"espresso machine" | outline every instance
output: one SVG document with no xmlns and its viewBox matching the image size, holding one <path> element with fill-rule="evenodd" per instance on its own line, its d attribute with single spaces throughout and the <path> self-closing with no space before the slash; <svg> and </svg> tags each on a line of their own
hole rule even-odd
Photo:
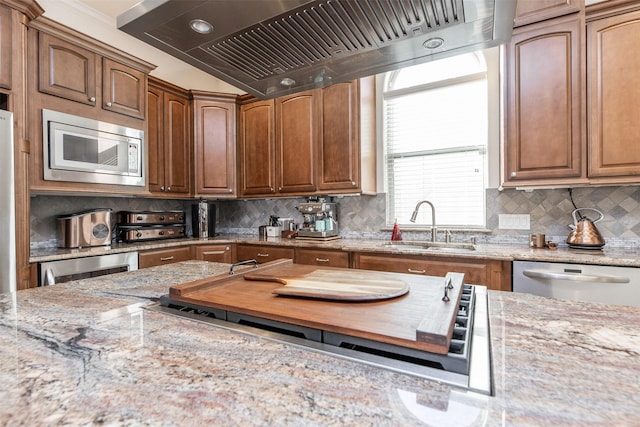
<svg viewBox="0 0 640 427">
<path fill-rule="evenodd" d="M 296 208 L 299 212 L 303 214 L 303 220 L 302 227 L 298 229 L 298 237 L 307 238 L 305 237 L 316 238 L 337 238 L 339 235 L 339 229 L 337 219 L 337 203 L 318 201 L 310 201 L 308 202 L 299 204 Z"/>
</svg>

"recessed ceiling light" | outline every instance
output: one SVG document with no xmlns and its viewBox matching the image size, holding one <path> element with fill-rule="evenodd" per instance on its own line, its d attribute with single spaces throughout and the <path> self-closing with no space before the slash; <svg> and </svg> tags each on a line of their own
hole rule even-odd
<svg viewBox="0 0 640 427">
<path fill-rule="evenodd" d="M 295 80 L 291 79 L 291 78 L 286 77 L 282 79 L 280 83 L 282 86 L 289 87 L 293 86 L 296 83 Z"/>
<path fill-rule="evenodd" d="M 209 22 L 199 19 L 195 19 L 190 22 L 190 26 L 194 31 L 199 33 L 202 34 L 207 34 L 212 32 L 213 31 L 213 27 Z"/>
<path fill-rule="evenodd" d="M 431 38 L 427 40 L 423 43 L 423 47 L 427 49 L 435 49 L 441 46 L 444 42 L 443 38 L 436 37 L 435 38 Z"/>
</svg>

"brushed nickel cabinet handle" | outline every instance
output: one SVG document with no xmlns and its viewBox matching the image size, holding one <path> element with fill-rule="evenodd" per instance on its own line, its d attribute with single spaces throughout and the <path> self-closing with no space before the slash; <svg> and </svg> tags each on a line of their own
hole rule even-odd
<svg viewBox="0 0 640 427">
<path fill-rule="evenodd" d="M 108 107 L 112 107 L 112 103 L 111 102 L 107 102 L 106 105 Z"/>
<path fill-rule="evenodd" d="M 423 269 L 421 270 L 416 270 L 409 268 L 408 267 L 408 272 L 412 273 L 423 274 L 427 271 Z"/>
<path fill-rule="evenodd" d="M 162 257 L 161 256 L 160 261 L 166 261 L 173 260 L 174 258 L 174 256 L 171 256 L 167 257 Z"/>
<path fill-rule="evenodd" d="M 212 255 L 223 254 L 226 252 L 223 250 L 221 251 L 204 251 L 203 254 L 206 255 Z"/>
<path fill-rule="evenodd" d="M 327 263 L 331 261 L 329 259 L 315 258 L 316 262 L 318 262 Z"/>
<path fill-rule="evenodd" d="M 517 176 L 517 173 L 515 172 L 511 172 L 510 176 L 513 178 Z"/>
<path fill-rule="evenodd" d="M 257 256 L 260 257 L 269 257 L 269 256 L 268 252 L 267 254 L 262 253 L 258 253 Z"/>
<path fill-rule="evenodd" d="M 89 100 L 91 102 L 95 102 L 96 100 L 96 98 L 94 97 L 90 97 Z"/>
</svg>

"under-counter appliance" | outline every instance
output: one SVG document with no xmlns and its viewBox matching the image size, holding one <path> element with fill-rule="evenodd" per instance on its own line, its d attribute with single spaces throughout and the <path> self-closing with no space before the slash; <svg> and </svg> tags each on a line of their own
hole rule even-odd
<svg viewBox="0 0 640 427">
<path fill-rule="evenodd" d="M 117 273 L 127 271 L 138 270 L 138 252 L 133 252 L 110 254 L 70 259 L 46 262 L 39 263 L 39 286 L 47 286 L 77 280 Z"/>
<path fill-rule="evenodd" d="M 628 305 L 640 307 L 640 268 L 631 267 L 577 264 L 527 261 L 513 261 L 513 291 L 554 298 L 619 305 Z"/>
<path fill-rule="evenodd" d="M 43 172 L 45 180 L 140 186 L 146 185 L 143 170 L 145 152 L 143 130 L 136 129 L 50 110 L 42 109 L 43 133 Z"/>
<path fill-rule="evenodd" d="M 58 246 L 62 248 L 79 248 L 95 246 L 106 246 L 111 244 L 112 240 L 112 210 L 109 208 L 97 208 L 74 213 L 57 216 L 58 242 Z"/>
<path fill-rule="evenodd" d="M 0 110 L 0 194 L 2 194 L 2 201 L 0 205 L 0 247 L 0 293 L 16 291 L 17 282 L 16 253 L 16 237 L 15 230 L 16 226 L 15 205 L 14 156 L 13 113 L 6 111 Z"/>
<path fill-rule="evenodd" d="M 318 201 L 311 201 L 304 203 L 300 203 L 296 208 L 299 212 L 303 214 L 303 222 L 301 227 L 298 231 L 298 236 L 305 238 L 330 238 L 339 236 L 339 230 L 337 210 L 337 203 Z"/>
<path fill-rule="evenodd" d="M 179 211 L 122 211 L 118 213 L 118 220 L 116 230 L 117 240 L 123 242 L 133 242 L 176 238 L 185 237 L 185 215 L 184 211 Z"/>
</svg>

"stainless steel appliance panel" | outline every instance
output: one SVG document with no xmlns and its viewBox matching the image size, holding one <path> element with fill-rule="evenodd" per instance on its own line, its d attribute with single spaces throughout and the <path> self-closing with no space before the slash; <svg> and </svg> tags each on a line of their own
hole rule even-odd
<svg viewBox="0 0 640 427">
<path fill-rule="evenodd" d="M 16 225 L 15 206 L 14 156 L 13 113 L 0 110 L 0 193 L 3 199 L 0 205 L 0 233 L 2 237 L 0 245 L 0 293 L 16 291 L 16 238 L 15 231 Z"/>
<path fill-rule="evenodd" d="M 145 186 L 145 177 L 143 172 L 144 156 L 144 131 L 49 110 L 42 109 L 43 131 L 43 172 L 45 180 L 140 186 Z"/>
<path fill-rule="evenodd" d="M 609 304 L 622 305 L 640 306 L 640 268 L 628 267 L 577 264 L 524 261 L 513 261 L 513 291 L 554 298 Z"/>
<path fill-rule="evenodd" d="M 185 224 L 185 215 L 184 211 L 123 211 L 118 213 L 118 225 L 146 225 L 169 224 Z"/>
<path fill-rule="evenodd" d="M 58 241 L 59 247 L 66 248 L 77 248 L 95 246 L 106 246 L 111 244 L 112 236 L 111 208 L 104 208 L 102 209 L 93 209 L 67 215 L 61 215 L 57 217 L 58 225 Z"/>
<path fill-rule="evenodd" d="M 111 254 L 96 256 L 55 261 L 39 263 L 39 286 L 47 286 L 70 281 L 83 279 L 126 271 L 138 270 L 138 252 L 134 252 Z"/>
</svg>

